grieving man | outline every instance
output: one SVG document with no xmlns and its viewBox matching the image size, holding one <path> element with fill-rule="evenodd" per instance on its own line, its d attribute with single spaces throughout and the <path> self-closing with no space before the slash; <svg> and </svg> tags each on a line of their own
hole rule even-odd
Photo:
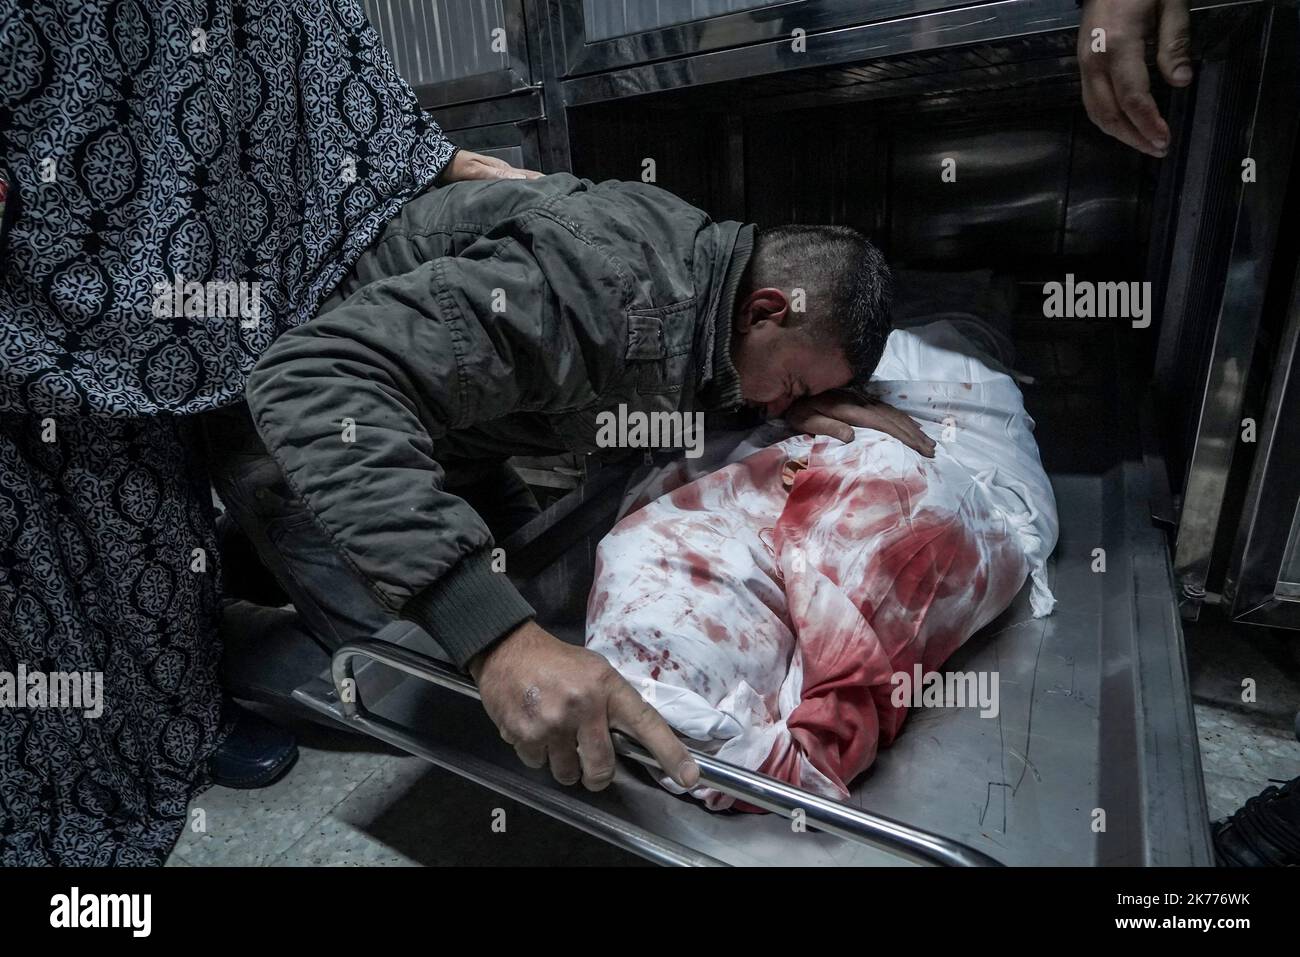
<svg viewBox="0 0 1300 957">
<path fill-rule="evenodd" d="M 699 770 L 665 722 L 601 656 L 551 636 L 534 622 L 534 611 L 492 561 L 493 535 L 517 526 L 536 508 L 526 488 L 505 462 L 510 456 L 600 451 L 601 423 L 617 415 L 733 410 L 748 405 L 805 430 L 852 440 L 852 424 L 883 430 L 929 455 L 933 446 L 912 420 L 885 405 L 862 405 L 840 390 L 869 379 L 889 335 L 889 271 L 877 248 L 848 227 L 788 226 L 765 230 L 735 222 L 719 222 L 663 189 L 641 183 L 588 181 L 558 173 L 536 180 L 462 183 L 427 191 L 408 202 L 313 321 L 280 337 L 252 373 L 246 395 L 253 420 L 272 462 L 231 412 L 217 426 L 218 490 L 319 639 L 330 646 L 372 634 L 395 615 L 419 624 L 476 680 L 487 712 L 527 766 L 549 768 L 559 782 L 601 789 L 614 777 L 611 727 L 638 738 L 682 787 L 694 786 Z"/>
</svg>

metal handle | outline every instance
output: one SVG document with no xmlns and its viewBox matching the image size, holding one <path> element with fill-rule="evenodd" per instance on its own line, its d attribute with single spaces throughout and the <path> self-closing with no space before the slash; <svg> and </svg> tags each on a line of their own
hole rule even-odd
<svg viewBox="0 0 1300 957">
<path fill-rule="evenodd" d="M 921 863 L 949 866 L 1002 866 L 994 858 L 957 841 L 805 791 L 775 779 L 686 748 L 701 769 L 700 783 L 789 819 L 801 811 L 806 822 L 818 829 L 851 841 L 881 848 Z M 426 655 L 384 641 L 364 640 L 345 644 L 334 653 L 330 670 L 344 716 L 350 719 L 370 719 L 359 697 L 353 665 L 355 657 L 368 658 L 424 681 L 481 700 L 477 686 L 456 669 Z M 616 753 L 663 773 L 656 759 L 637 742 L 615 730 L 611 734 Z"/>
</svg>

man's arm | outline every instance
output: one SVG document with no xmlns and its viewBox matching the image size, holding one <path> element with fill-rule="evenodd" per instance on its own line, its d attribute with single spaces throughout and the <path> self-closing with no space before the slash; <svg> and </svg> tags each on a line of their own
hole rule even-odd
<svg viewBox="0 0 1300 957">
<path fill-rule="evenodd" d="M 527 765 L 548 764 L 557 780 L 600 790 L 614 777 L 611 728 L 627 731 L 648 748 L 681 787 L 694 786 L 699 772 L 667 724 L 601 656 L 555 639 L 531 621 L 533 612 L 505 575 L 491 571 L 489 530 L 467 504 L 444 490 L 444 474 L 433 454 L 433 442 L 448 430 L 494 419 L 516 410 L 573 409 L 595 400 L 586 356 L 529 251 L 536 243 L 500 236 L 474 244 L 458 258 L 443 257 L 392 279 L 372 283 L 340 305 L 275 342 L 249 379 L 248 398 L 258 430 L 294 491 L 306 502 L 348 566 L 367 581 L 386 606 L 421 625 L 478 681 L 485 710 Z M 600 290 L 619 290 L 599 258 L 580 264 L 595 314 L 609 316 L 616 344 L 627 337 L 616 330 L 622 300 L 603 301 Z M 531 237 L 552 248 L 561 237 Z"/>
<path fill-rule="evenodd" d="M 934 458 L 935 444 L 922 430 L 914 419 L 885 402 L 839 390 L 798 399 L 782 414 L 787 424 L 809 434 L 830 436 L 847 443 L 854 440 L 854 427 L 868 428 L 890 435 L 926 457 Z"/>
<path fill-rule="evenodd" d="M 342 561 L 369 584 L 383 605 L 428 629 L 460 665 L 533 614 L 506 576 L 492 570 L 489 529 L 464 501 L 444 489 L 445 474 L 433 454 L 434 441 L 448 430 L 505 415 L 527 400 L 545 351 L 533 345 L 554 321 L 540 283 L 521 261 L 518 269 L 495 268 L 496 259 L 436 259 L 400 276 L 373 283 L 325 315 L 279 338 L 251 375 L 247 395 L 257 428 L 295 493 L 304 500 L 335 545 Z M 484 325 L 473 317 L 499 289 L 519 316 Z M 569 399 L 581 401 L 583 382 L 568 382 Z M 511 362 L 521 351 L 530 354 L 528 362 Z"/>
</svg>

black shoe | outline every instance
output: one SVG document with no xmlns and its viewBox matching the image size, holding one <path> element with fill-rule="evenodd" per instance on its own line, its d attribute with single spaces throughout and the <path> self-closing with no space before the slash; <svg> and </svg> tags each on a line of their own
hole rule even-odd
<svg viewBox="0 0 1300 957">
<path fill-rule="evenodd" d="M 251 789 L 267 786 L 285 774 L 299 756 L 296 741 L 292 734 L 255 714 L 228 701 L 225 708 L 237 711 L 233 727 L 223 743 L 209 759 L 209 769 L 214 783 L 228 788 Z"/>
<path fill-rule="evenodd" d="M 1258 795 L 1249 799 L 1246 804 L 1227 819 L 1214 826 L 1213 838 L 1219 867 L 1300 866 L 1300 777 L 1280 786 L 1270 786 Z"/>
</svg>

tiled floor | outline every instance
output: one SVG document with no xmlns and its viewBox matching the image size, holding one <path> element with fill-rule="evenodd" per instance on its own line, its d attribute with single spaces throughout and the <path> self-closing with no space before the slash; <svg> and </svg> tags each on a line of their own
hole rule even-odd
<svg viewBox="0 0 1300 957">
<path fill-rule="evenodd" d="M 1207 609 L 1199 622 L 1185 625 L 1185 630 L 1203 767 L 1211 819 L 1221 819 L 1264 788 L 1300 775 L 1300 744 L 1296 736 L 1296 715 L 1300 710 L 1300 633 L 1225 624 L 1215 609 Z M 1254 681 L 1254 701 L 1243 701 L 1243 682 L 1248 678 Z"/>
<path fill-rule="evenodd" d="M 293 725 L 300 742 L 301 759 L 284 779 L 262 790 L 240 791 L 216 787 L 197 797 L 191 805 L 191 824 L 170 857 L 168 866 L 237 865 L 253 866 L 578 865 L 640 864 L 639 860 L 428 763 L 343 731 L 305 723 Z"/>
</svg>

